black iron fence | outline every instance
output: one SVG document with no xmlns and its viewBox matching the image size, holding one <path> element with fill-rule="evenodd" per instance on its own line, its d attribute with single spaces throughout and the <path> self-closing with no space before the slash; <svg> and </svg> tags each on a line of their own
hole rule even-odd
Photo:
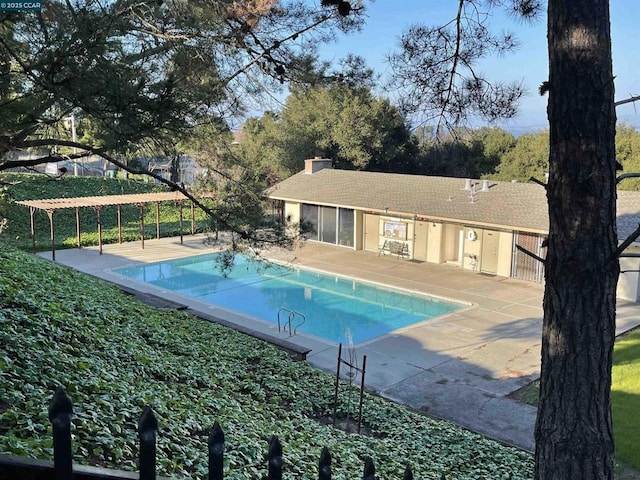
<svg viewBox="0 0 640 480">
<path fill-rule="evenodd" d="M 158 424 L 151 408 L 146 406 L 138 422 L 139 452 L 139 474 L 102 468 L 73 465 L 72 458 L 71 427 L 72 403 L 64 390 L 58 387 L 49 405 L 49 418 L 52 424 L 53 438 L 53 462 L 0 455 L 0 480 L 8 479 L 17 480 L 130 480 L 136 478 L 143 480 L 157 480 L 156 471 L 156 438 Z M 217 421 L 210 432 L 208 440 L 208 480 L 224 480 L 223 462 L 225 445 L 224 433 Z M 269 442 L 266 460 L 266 480 L 282 480 L 284 467 L 282 446 L 277 437 L 273 435 Z M 324 447 L 319 457 L 317 474 L 319 480 L 328 480 L 332 479 L 331 458 L 328 448 Z M 375 466 L 371 457 L 366 457 L 364 463 L 363 480 L 375 480 Z M 413 474 L 408 466 L 403 475 L 404 480 L 413 480 Z M 443 474 L 440 480 L 446 480 Z"/>
</svg>

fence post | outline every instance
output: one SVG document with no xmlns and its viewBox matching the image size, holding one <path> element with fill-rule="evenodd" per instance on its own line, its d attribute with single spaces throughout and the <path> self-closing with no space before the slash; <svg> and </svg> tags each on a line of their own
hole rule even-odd
<svg viewBox="0 0 640 480">
<path fill-rule="evenodd" d="M 364 396 L 365 377 L 366 369 L 366 362 L 367 358 L 364 354 L 362 366 L 360 370 L 361 376 L 361 381 L 360 396 L 359 403 L 358 422 L 357 433 L 360 434 L 362 421 L 363 398 Z"/>
<path fill-rule="evenodd" d="M 336 422 L 337 407 L 339 388 L 340 372 L 340 368 L 342 361 L 341 357 L 342 353 L 342 343 L 339 344 L 338 357 L 336 375 L 336 382 L 334 396 L 333 424 L 334 426 Z"/>
<path fill-rule="evenodd" d="M 208 441 L 209 457 L 209 480 L 223 480 L 223 470 L 224 438 L 224 434 L 218 422 L 216 421 L 210 433 Z"/>
<path fill-rule="evenodd" d="M 373 461 L 371 457 L 366 457 L 365 460 L 363 479 L 364 480 L 375 480 L 375 466 Z"/>
<path fill-rule="evenodd" d="M 331 467 L 331 457 L 328 449 L 325 445 L 322 450 L 319 461 L 319 471 L 318 480 L 331 480 L 331 476 L 332 472 Z"/>
<path fill-rule="evenodd" d="M 140 480 L 156 480 L 156 432 L 158 427 L 157 422 L 152 410 L 149 406 L 145 406 L 138 423 L 138 432 L 140 443 L 140 459 L 139 457 Z"/>
<path fill-rule="evenodd" d="M 279 440 L 276 436 L 272 436 L 269 443 L 268 458 L 268 473 L 267 480 L 282 480 L 282 468 L 283 464 L 282 453 L 282 448 L 281 444 Z"/>
<path fill-rule="evenodd" d="M 72 475 L 71 423 L 72 403 L 63 388 L 59 386 L 56 390 L 49 405 L 48 411 L 49 419 L 52 423 L 53 439 L 54 461 L 54 476 L 55 480 L 70 480 Z"/>
</svg>

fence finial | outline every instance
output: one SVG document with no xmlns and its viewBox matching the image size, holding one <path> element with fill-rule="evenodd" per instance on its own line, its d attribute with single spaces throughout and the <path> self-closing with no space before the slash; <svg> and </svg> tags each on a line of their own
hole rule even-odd
<svg viewBox="0 0 640 480">
<path fill-rule="evenodd" d="M 330 480 L 332 472 L 331 467 L 331 458 L 329 450 L 325 445 L 322 450 L 319 461 L 319 473 L 318 480 Z"/>
<path fill-rule="evenodd" d="M 280 442 L 278 438 L 274 434 L 271 438 L 269 443 L 268 458 L 268 480 L 282 480 L 282 469 L 283 465 L 282 452 L 282 447 Z"/>
<path fill-rule="evenodd" d="M 364 470 L 363 480 L 375 480 L 375 466 L 373 461 L 371 457 L 365 457 L 365 461 Z"/>
<path fill-rule="evenodd" d="M 70 480 L 72 477 L 72 469 L 71 427 L 72 403 L 65 390 L 60 386 L 58 386 L 50 402 L 48 409 L 48 416 L 52 424 L 54 459 L 54 478 L 57 480 Z"/>
<path fill-rule="evenodd" d="M 156 434 L 158 427 L 157 421 L 153 412 L 149 406 L 145 406 L 138 423 L 138 432 L 140 443 L 140 480 L 155 480 L 156 476 Z"/>
<path fill-rule="evenodd" d="M 209 455 L 209 480 L 223 480 L 223 465 L 224 443 L 225 441 L 224 434 L 218 422 L 216 421 L 210 433 L 208 441 Z"/>
</svg>

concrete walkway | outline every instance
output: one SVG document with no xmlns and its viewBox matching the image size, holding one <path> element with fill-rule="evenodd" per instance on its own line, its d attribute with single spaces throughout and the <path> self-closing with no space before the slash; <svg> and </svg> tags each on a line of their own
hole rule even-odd
<svg viewBox="0 0 640 480">
<path fill-rule="evenodd" d="M 295 251 L 269 251 L 265 257 L 319 270 L 467 303 L 466 307 L 445 316 L 402 329 L 355 346 L 358 357 L 367 356 L 366 386 L 369 390 L 434 416 L 446 419 L 500 441 L 533 452 L 536 409 L 511 400 L 508 395 L 539 377 L 540 361 L 543 286 L 537 284 L 464 271 L 454 266 L 417 263 L 375 253 L 309 243 Z M 201 237 L 190 237 L 182 246 L 176 238 L 145 241 L 145 250 L 137 243 L 104 246 L 104 255 L 99 255 L 96 248 L 64 250 L 55 253 L 58 262 L 89 274 L 144 292 L 170 299 L 187 306 L 195 313 L 200 312 L 266 335 L 288 340 L 311 350 L 307 358 L 311 365 L 329 372 L 336 372 L 338 344 L 302 334 L 291 337 L 279 333 L 273 323 L 236 314 L 206 303 L 124 277 L 111 270 L 119 267 L 205 253 L 218 248 L 204 245 Z M 640 305 L 629 302 L 618 302 L 618 334 L 640 324 Z M 43 258 L 50 258 L 50 253 L 42 253 Z"/>
</svg>

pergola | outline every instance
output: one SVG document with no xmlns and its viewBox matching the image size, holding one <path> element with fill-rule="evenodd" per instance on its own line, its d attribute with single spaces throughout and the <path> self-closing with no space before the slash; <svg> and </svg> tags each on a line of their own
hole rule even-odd
<svg viewBox="0 0 640 480">
<path fill-rule="evenodd" d="M 156 193 L 117 195 L 48 199 L 21 201 L 15 203 L 29 207 L 32 244 L 34 254 L 36 250 L 35 229 L 34 217 L 36 210 L 44 210 L 49 217 L 52 258 L 55 262 L 55 246 L 54 213 L 58 210 L 75 208 L 76 216 L 77 247 L 81 248 L 80 213 L 81 208 L 92 208 L 96 211 L 97 228 L 99 243 L 99 253 L 102 254 L 102 232 L 101 211 L 104 206 L 117 206 L 118 238 L 120 244 L 122 242 L 121 206 L 126 205 L 136 205 L 140 210 L 141 236 L 142 248 L 144 248 L 144 214 L 145 205 L 149 203 L 156 203 L 156 237 L 160 239 L 160 206 L 162 202 L 172 201 L 179 205 L 180 217 L 180 242 L 183 243 L 183 202 L 189 199 L 180 192 L 162 192 Z M 191 234 L 195 234 L 195 207 L 191 201 Z M 211 198 L 214 194 L 206 194 L 205 197 Z"/>
</svg>

